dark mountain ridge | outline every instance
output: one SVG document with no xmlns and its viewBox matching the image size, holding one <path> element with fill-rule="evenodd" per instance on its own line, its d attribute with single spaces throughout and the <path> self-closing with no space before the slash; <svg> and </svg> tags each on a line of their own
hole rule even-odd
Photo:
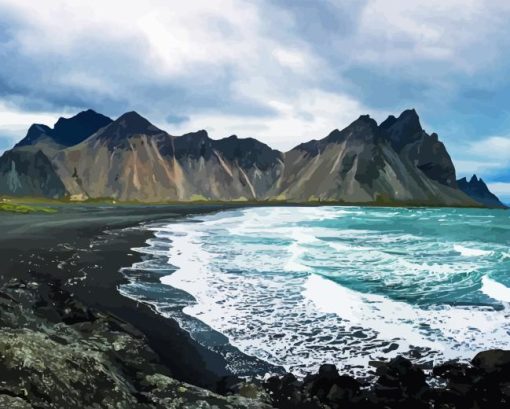
<svg viewBox="0 0 510 409">
<path fill-rule="evenodd" d="M 70 118 L 59 118 L 52 129 L 44 124 L 35 124 L 30 127 L 26 136 L 15 146 L 18 147 L 32 145 L 36 144 L 46 137 L 58 145 L 66 147 L 75 145 L 86 139 L 101 128 L 111 123 L 113 120 L 90 109 L 77 114 Z"/>
<path fill-rule="evenodd" d="M 100 197 L 149 202 L 183 200 L 280 200 L 296 202 L 316 201 L 369 203 L 374 202 L 443 205 L 475 206 L 480 204 L 457 188 L 454 166 L 448 153 L 436 134 L 426 134 L 415 110 L 406 110 L 399 117 L 391 116 L 379 125 L 369 115 L 363 115 L 342 130 L 336 129 L 324 138 L 302 143 L 284 154 L 253 138 L 239 138 L 235 135 L 217 140 L 210 138 L 205 129 L 175 137 L 158 128 L 136 112 L 127 112 L 114 120 L 88 109 L 69 119 L 59 119 L 53 129 L 45 125 L 33 125 L 23 140 L 0 158 L 1 174 L 3 178 L 14 168 L 24 188 L 12 189 L 13 184 L 3 183 L 0 194 L 20 194 L 57 197 L 69 196 L 82 199 Z M 43 191 L 28 180 L 40 181 L 43 176 L 32 167 L 21 166 L 15 161 L 22 160 L 13 153 L 24 151 L 24 159 L 39 163 L 46 157 L 46 174 L 64 186 Z"/>
<path fill-rule="evenodd" d="M 102 127 L 97 132 L 94 139 L 106 142 L 111 149 L 123 145 L 131 136 L 138 135 L 155 135 L 164 133 L 164 132 L 152 124 L 146 119 L 137 113 L 138 112 L 130 111 L 120 116 L 117 120 L 109 122 L 106 126 Z"/>
<path fill-rule="evenodd" d="M 498 198 L 498 197 L 491 192 L 482 178 L 479 178 L 474 174 L 469 181 L 464 177 L 457 181 L 458 187 L 465 193 L 477 202 L 481 203 L 485 206 L 489 207 L 506 208 L 506 207 Z"/>
</svg>

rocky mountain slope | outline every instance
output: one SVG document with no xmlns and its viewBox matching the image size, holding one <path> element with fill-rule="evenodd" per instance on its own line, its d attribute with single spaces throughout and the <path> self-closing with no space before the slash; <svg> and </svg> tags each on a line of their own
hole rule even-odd
<svg viewBox="0 0 510 409">
<path fill-rule="evenodd" d="M 42 125 L 32 125 L 25 139 L 0 158 L 1 179 L 20 181 L 0 184 L 0 194 L 87 198 L 113 198 L 124 201 L 133 200 L 146 202 L 204 200 L 282 200 L 296 202 L 321 201 L 325 202 L 386 203 L 475 206 L 480 204 L 458 189 L 454 166 L 448 153 L 436 134 L 427 134 L 421 126 L 417 113 L 413 110 L 404 111 L 398 118 L 391 116 L 379 125 L 368 116 L 362 116 L 342 131 L 334 130 L 325 138 L 304 143 L 283 154 L 254 139 L 242 139 L 234 135 L 220 140 L 212 140 L 204 130 L 179 136 L 169 135 L 135 112 L 128 112 L 114 121 L 89 109 L 69 119 L 60 119 L 53 128 Z M 43 176 L 29 167 L 22 167 L 13 155 L 18 152 L 34 160 L 47 161 Z"/>
<path fill-rule="evenodd" d="M 491 192 L 488 188 L 486 184 L 482 179 L 483 178 L 478 179 L 474 174 L 468 182 L 465 177 L 457 181 L 458 187 L 460 189 L 474 200 L 488 207 L 505 208 L 507 207 L 500 201 L 498 197 Z"/>
<path fill-rule="evenodd" d="M 67 196 L 69 192 L 62 179 L 57 173 L 52 158 L 60 151 L 67 147 L 72 146 L 86 139 L 102 127 L 113 121 L 109 118 L 90 110 L 86 110 L 71 118 L 60 118 L 53 128 L 40 124 L 33 124 L 29 129 L 26 136 L 11 150 L 4 153 L 0 158 L 0 194 L 4 194 L 16 196 L 33 196 L 38 197 L 61 198 Z"/>
<path fill-rule="evenodd" d="M 455 175 L 455 168 L 443 144 L 439 142 L 436 134 L 428 135 L 421 127 L 418 116 L 414 110 L 404 111 L 399 118 L 390 117 L 379 126 L 368 116 L 362 116 L 342 131 L 335 130 L 323 139 L 302 144 L 285 154 L 285 170 L 272 194 L 283 198 L 306 201 L 312 198 L 350 202 L 417 202 L 425 204 L 470 205 L 471 201 L 456 188 Z"/>
<path fill-rule="evenodd" d="M 51 162 L 46 155 L 39 150 L 33 151 L 27 151 L 20 149 L 14 149 L 4 153 L 0 160 L 0 192 L 6 193 L 11 195 L 26 196 L 49 197 L 62 197 L 66 195 L 67 191 L 61 179 L 56 173 L 54 168 Z"/>
</svg>

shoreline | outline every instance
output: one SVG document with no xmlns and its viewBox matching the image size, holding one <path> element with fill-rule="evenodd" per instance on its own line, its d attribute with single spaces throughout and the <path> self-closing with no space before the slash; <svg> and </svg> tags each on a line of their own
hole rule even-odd
<svg viewBox="0 0 510 409">
<path fill-rule="evenodd" d="M 58 208 L 89 206 L 87 207 L 109 206 L 117 208 L 129 207 L 134 208 L 139 207 L 166 208 L 170 208 L 174 207 L 178 208 L 197 209 L 211 207 L 223 207 L 227 208 L 232 207 L 244 208 L 253 207 L 329 207 L 333 206 L 342 207 L 363 207 L 386 208 L 409 208 L 413 209 L 420 208 L 475 209 L 504 210 L 510 210 L 510 206 L 498 207 L 492 207 L 481 205 L 450 205 L 442 203 L 420 201 L 393 201 L 350 202 L 330 200 L 289 201 L 285 200 L 249 200 L 235 201 L 207 200 L 155 202 L 127 201 L 119 201 L 113 198 L 94 198 L 82 201 L 73 201 L 65 198 L 61 199 L 53 199 L 45 197 L 17 196 L 1 196 L 0 199 L 8 203 L 32 204 L 39 206 L 52 206 Z"/>
<path fill-rule="evenodd" d="M 120 270 L 144 258 L 130 249 L 143 246 L 152 233 L 139 226 L 164 221 L 177 221 L 186 216 L 203 214 L 239 207 L 233 206 L 184 207 L 93 207 L 81 206 L 56 214 L 0 215 L 0 347 L 7 355 L 0 363 L 1 382 L 0 406 L 16 408 L 62 408 L 92 406 L 138 409 L 216 407 L 220 409 L 262 408 L 339 409 L 344 407 L 364 409 L 442 407 L 456 409 L 475 407 L 491 409 L 508 407 L 510 400 L 510 351 L 490 350 L 478 353 L 470 363 L 446 362 L 432 367 L 430 376 L 418 365 L 400 355 L 388 362 L 374 361 L 376 380 L 368 385 L 364 380 L 338 371 L 334 364 L 323 364 L 318 372 L 299 379 L 288 372 L 263 380 L 244 380 L 232 375 L 220 354 L 200 345 L 172 319 L 162 316 L 151 307 L 121 294 L 116 287 L 127 281 Z M 429 384 L 430 377 L 443 380 L 441 384 Z"/>
<path fill-rule="evenodd" d="M 14 277 L 30 281 L 43 282 L 51 279 L 58 280 L 64 289 L 70 291 L 75 298 L 89 307 L 111 315 L 132 325 L 144 334 L 149 345 L 176 379 L 216 391 L 222 378 L 232 375 L 222 355 L 202 346 L 196 341 L 172 319 L 163 316 L 145 303 L 138 302 L 121 294 L 117 287 L 128 281 L 119 270 L 143 259 L 142 255 L 130 250 L 134 247 L 143 247 L 152 232 L 141 229 L 140 225 L 166 220 L 171 221 L 190 215 L 197 215 L 219 211 L 237 206 L 204 206 L 193 208 L 172 206 L 158 207 L 90 208 L 86 207 L 69 209 L 56 215 L 36 215 L 0 216 L 0 225 L 4 225 L 4 233 L 0 239 L 0 259 L 9 260 L 0 270 L 0 281 L 5 282 Z M 247 356 L 246 360 L 258 360 Z"/>
<path fill-rule="evenodd" d="M 325 362 L 337 363 L 342 366 L 344 373 L 355 376 L 359 378 L 374 379 L 375 375 L 375 371 L 368 365 L 368 361 L 373 360 L 388 360 L 398 354 L 412 360 L 413 362 L 422 366 L 422 368 L 430 368 L 434 365 L 453 359 L 457 359 L 463 362 L 468 362 L 471 357 L 465 353 L 459 352 L 458 355 L 462 355 L 461 357 L 454 355 L 453 350 L 448 353 L 442 353 L 440 349 L 435 350 L 432 348 L 423 347 L 422 344 L 414 344 L 411 340 L 408 347 L 399 349 L 399 345 L 406 345 L 406 338 L 396 341 L 392 339 L 392 334 L 387 332 L 383 339 L 387 341 L 383 343 L 381 349 L 386 346 L 389 351 L 382 350 L 380 355 L 365 355 L 363 364 L 357 363 L 346 364 L 336 356 L 328 355 L 325 354 L 326 349 L 320 350 L 321 352 L 316 354 L 315 359 L 312 364 L 307 366 L 302 372 L 299 367 L 288 365 L 292 362 L 292 358 L 285 360 L 270 359 L 274 357 L 269 354 L 258 353 L 259 351 L 249 348 L 254 344 L 244 343 L 242 336 L 236 338 L 236 333 L 229 328 L 238 328 L 236 323 L 231 323 L 230 327 L 224 327 L 219 323 L 214 321 L 214 317 L 222 317 L 236 316 L 235 310 L 230 314 L 224 310 L 221 316 L 214 307 L 216 305 L 222 305 L 223 301 L 221 298 L 208 297 L 206 293 L 200 291 L 203 280 L 208 280 L 209 284 L 208 288 L 215 288 L 215 283 L 222 282 L 221 277 L 211 278 L 207 272 L 211 268 L 205 268 L 204 273 L 200 276 L 193 278 L 194 275 L 189 273 L 196 271 L 200 271 L 204 260 L 210 259 L 206 250 L 204 255 L 199 251 L 191 251 L 192 246 L 192 242 L 188 240 L 181 240 L 181 236 L 192 236 L 190 231 L 194 231 L 193 225 L 198 226 L 199 231 L 202 218 L 199 217 L 195 219 L 196 223 L 186 226 L 187 223 L 182 223 L 176 219 L 175 223 L 178 224 L 173 229 L 171 224 L 166 228 L 161 229 L 161 239 L 156 240 L 155 244 L 147 246 L 155 252 L 150 254 L 149 259 L 154 259 L 154 266 L 161 266 L 161 262 L 159 252 L 170 250 L 172 263 L 178 266 L 185 266 L 185 269 L 171 269 L 167 273 L 166 271 L 150 273 L 151 268 L 139 268 L 144 275 L 133 274 L 140 284 L 148 283 L 148 288 L 152 286 L 151 282 L 156 280 L 159 282 L 163 276 L 167 279 L 167 284 L 172 287 L 168 291 L 169 295 L 167 301 L 158 290 L 134 290 L 134 295 L 142 294 L 143 297 L 157 305 L 170 304 L 174 305 L 183 303 L 178 295 L 173 294 L 182 290 L 176 290 L 178 287 L 184 290 L 186 295 L 192 294 L 200 301 L 197 309 L 191 308 L 190 313 L 194 318 L 188 316 L 187 321 L 200 320 L 203 326 L 207 326 L 215 328 L 224 334 L 231 334 L 230 345 L 236 345 L 244 352 L 264 359 L 273 364 L 277 365 L 283 362 L 287 370 L 292 371 L 297 377 L 304 377 L 306 373 L 315 371 L 319 364 Z M 315 296 L 315 305 L 322 303 L 321 295 L 329 294 L 325 299 L 332 300 L 350 298 L 344 294 L 350 290 L 344 288 L 342 292 L 334 294 L 327 292 L 342 286 L 333 280 L 321 283 L 320 288 L 314 292 L 320 296 Z M 220 247 L 211 240 L 202 242 L 206 248 L 210 246 L 212 254 L 222 254 L 225 248 L 235 248 L 233 244 L 235 240 L 230 236 L 225 243 L 220 235 L 219 242 L 222 243 Z M 227 211 L 224 216 L 220 214 L 220 227 L 225 229 L 230 232 L 229 225 L 225 226 L 225 220 L 237 220 L 237 217 L 227 217 Z M 330 306 L 322 304 L 319 309 L 324 310 L 338 317 L 345 317 L 342 313 L 341 308 L 334 312 L 329 311 Z M 241 326 L 242 330 L 251 337 L 256 337 L 265 331 L 256 330 L 256 332 L 251 331 L 245 326 Z M 389 297 L 388 300 L 388 307 L 390 310 L 398 307 L 399 302 Z M 484 348 L 492 348 L 499 347 L 501 344 L 490 343 L 487 338 Z M 470 350 L 474 353 L 483 350 L 484 342 L 479 342 L 477 348 Z M 253 267 L 250 260 L 244 259 L 246 271 Z M 200 328 L 197 332 L 191 325 L 191 331 L 189 331 L 190 326 L 184 324 L 183 328 L 187 328 L 189 333 L 200 332 Z M 365 309 L 365 318 L 369 321 L 375 312 L 370 313 Z M 364 292 L 359 292 L 360 299 L 367 296 Z M 237 307 L 242 310 L 247 304 L 240 305 L 238 302 Z M 337 351 L 342 348 L 341 342 L 345 342 L 346 335 L 343 341 L 340 341 Z M 271 340 L 265 339 L 265 345 L 271 345 Z M 492 308 L 492 304 L 480 304 L 480 306 L 486 306 Z M 366 337 L 360 330 L 359 338 Z M 176 298 L 180 300 L 175 304 L 171 301 Z M 251 317 L 256 320 L 258 316 L 252 313 Z M 369 325 L 369 328 L 378 327 L 373 323 Z M 420 307 L 416 307 L 412 306 L 411 308 L 421 311 Z M 241 281 L 237 285 L 242 287 L 243 278 Z M 230 296 L 237 293 L 231 292 L 227 292 Z M 279 265 L 271 265 L 277 270 Z M 315 210 L 310 210 L 311 214 L 315 214 Z M 354 359 L 358 359 L 358 355 L 354 354 Z M 215 226 L 219 221 L 213 220 Z M 321 328 L 316 326 L 308 327 L 309 328 Z M 216 313 L 209 314 L 212 309 Z M 381 353 L 389 352 L 389 356 Z M 300 365 L 305 361 L 301 360 L 302 361 L 296 365 Z M 221 265 L 217 271 L 222 271 Z M 200 310 L 200 305 L 206 306 Z M 337 328 L 341 328 L 341 323 L 339 323 Z M 221 321 L 228 321 L 224 317 Z M 244 272 L 243 267 L 237 267 L 239 268 Z M 312 274 L 312 277 L 321 277 Z M 282 329 L 282 338 L 285 336 Z M 462 303 L 457 305 L 462 308 Z M 237 299 L 233 295 L 232 300 Z M 240 338 L 241 342 L 236 343 Z M 238 221 L 234 221 L 235 226 Z M 173 282 L 172 278 L 177 278 Z M 319 284 L 316 280 L 314 284 Z M 214 266 L 218 267 L 217 262 Z M 437 213 L 443 213 L 438 210 Z M 204 345 L 209 346 L 206 342 Z M 412 339 L 411 335 L 408 339 Z M 297 351 L 294 348 L 293 352 Z M 210 234 L 206 232 L 205 235 Z M 337 211 L 342 212 L 342 210 Z"/>
</svg>

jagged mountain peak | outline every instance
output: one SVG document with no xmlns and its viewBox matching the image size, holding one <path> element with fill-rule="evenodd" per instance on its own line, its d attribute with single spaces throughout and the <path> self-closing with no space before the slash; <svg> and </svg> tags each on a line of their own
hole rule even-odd
<svg viewBox="0 0 510 409">
<path fill-rule="evenodd" d="M 46 135 L 49 135 L 52 131 L 52 129 L 46 125 L 42 124 L 32 124 L 29 128 L 25 137 L 19 142 L 14 146 L 18 147 L 32 145 L 34 144 Z"/>
<path fill-rule="evenodd" d="M 87 121 L 87 122 L 102 121 L 108 123 L 112 122 L 112 120 L 106 116 L 99 113 L 91 109 L 86 110 L 82 111 L 75 115 L 69 118 L 60 117 L 54 125 L 54 129 L 57 129 L 67 123 L 77 122 L 78 121 L 82 122 Z"/>
<path fill-rule="evenodd" d="M 163 132 L 155 126 L 144 117 L 135 111 L 130 111 L 125 113 L 112 123 L 114 127 L 127 129 L 125 130 L 133 134 L 149 134 Z"/>
<path fill-rule="evenodd" d="M 376 121 L 372 118 L 371 118 L 369 114 L 362 114 L 364 115 L 360 115 L 359 118 L 354 122 L 359 122 L 357 121 L 371 123 L 372 121 L 374 122 Z"/>
<path fill-rule="evenodd" d="M 329 138 L 334 138 L 339 136 L 341 132 L 338 128 L 337 128 L 333 130 L 327 135 L 326 139 Z"/>
<path fill-rule="evenodd" d="M 380 125 L 368 115 L 362 115 L 343 130 L 336 129 L 320 140 L 312 140 L 284 153 L 280 152 L 253 138 L 243 138 L 233 135 L 218 140 L 210 138 L 205 129 L 173 137 L 155 126 L 137 112 L 126 112 L 114 121 L 88 109 L 72 118 L 58 120 L 54 129 L 35 124 L 29 131 L 31 138 L 47 141 L 46 135 L 53 136 L 61 131 L 64 136 L 76 133 L 62 130 L 70 125 L 100 118 L 109 124 L 100 128 L 83 142 L 70 148 L 53 144 L 39 143 L 28 149 L 20 149 L 29 154 L 36 149 L 42 149 L 68 194 L 83 197 L 112 197 L 121 200 L 157 201 L 166 200 L 187 200 L 197 197 L 221 200 L 258 199 L 268 200 L 275 199 L 302 202 L 319 199 L 358 203 L 379 201 L 392 202 L 472 205 L 476 203 L 456 188 L 455 169 L 444 146 L 433 133 L 430 137 L 422 130 L 416 110 L 408 110 L 396 117 L 391 116 Z M 6 156 L 0 160 L 3 171 L 0 175 L 14 183 L 4 185 L 1 191 L 17 194 L 22 191 L 17 186 L 24 185 L 25 191 L 40 195 L 43 177 L 38 174 L 34 183 L 24 177 L 22 157 L 16 164 Z M 393 149 L 392 138 L 395 145 L 402 144 L 402 150 Z M 34 154 L 34 164 L 43 161 Z"/>
<path fill-rule="evenodd" d="M 378 126 L 376 121 L 368 115 L 361 115 L 358 119 L 353 122 L 344 129 L 340 131 L 337 129 L 333 130 L 326 138 L 326 142 L 340 142 L 348 138 L 352 138 L 357 141 L 372 139 L 377 135 L 378 131 Z"/>
<path fill-rule="evenodd" d="M 71 118 L 59 118 L 55 125 L 51 137 L 58 143 L 65 146 L 72 146 L 81 142 L 102 128 L 112 123 L 112 119 L 104 115 L 98 113 L 91 109 L 79 113 Z"/>
<path fill-rule="evenodd" d="M 190 132 L 182 135 L 176 138 L 179 144 L 188 144 L 189 146 L 211 144 L 212 140 L 209 136 L 207 131 L 202 129 L 194 132 Z"/>
<path fill-rule="evenodd" d="M 221 152 L 222 156 L 230 161 L 239 163 L 243 167 L 248 169 L 254 166 L 261 170 L 265 170 L 271 168 L 282 157 L 282 153 L 280 151 L 273 149 L 266 144 L 254 138 L 240 138 L 235 135 L 228 136 L 229 137 L 213 141 L 213 147 L 220 152 Z"/>
<path fill-rule="evenodd" d="M 196 131 L 187 133 L 182 135 L 182 137 L 195 137 L 208 138 L 209 136 L 207 131 L 203 129 Z"/>
<path fill-rule="evenodd" d="M 479 203 L 485 206 L 490 207 L 506 207 L 499 199 L 498 197 L 491 192 L 486 184 L 481 177 L 479 179 L 475 173 L 468 182 L 466 177 L 461 178 L 457 182 L 458 187 L 465 193 L 473 199 Z"/>
<path fill-rule="evenodd" d="M 391 115 L 384 121 L 383 121 L 379 127 L 385 134 L 389 140 L 393 148 L 398 152 L 406 145 L 415 141 L 421 138 L 423 131 L 418 114 L 415 109 L 407 109 L 400 114 L 398 118 L 392 115 Z"/>
<path fill-rule="evenodd" d="M 390 128 L 398 119 L 393 115 L 389 115 L 387 119 L 382 122 L 379 127 L 384 130 Z"/>
<path fill-rule="evenodd" d="M 380 125 L 380 129 L 387 129 L 391 128 L 394 124 L 398 122 L 400 123 L 405 122 L 409 125 L 421 130 L 421 126 L 419 116 L 417 112 L 414 108 L 404 110 L 398 117 L 393 115 L 389 115 L 387 119 L 383 121 Z"/>
<path fill-rule="evenodd" d="M 77 114 L 69 118 L 60 117 L 52 128 L 42 124 L 35 124 L 30 127 L 25 138 L 16 145 L 17 147 L 30 145 L 34 145 L 42 141 L 45 137 L 57 144 L 66 147 L 75 145 L 81 142 L 105 126 L 111 123 L 111 119 L 90 109 Z"/>
<path fill-rule="evenodd" d="M 351 123 L 345 130 L 348 130 L 354 128 L 359 128 L 368 129 L 372 131 L 376 130 L 378 127 L 378 125 L 375 119 L 373 119 L 370 115 L 366 114 L 367 115 L 360 115 L 358 119 Z"/>
<path fill-rule="evenodd" d="M 148 136 L 166 133 L 158 128 L 141 115 L 134 111 L 130 111 L 125 113 L 105 127 L 97 132 L 93 138 L 95 140 L 105 141 L 110 148 L 123 144 L 130 138 L 137 135 L 148 135 Z"/>
<path fill-rule="evenodd" d="M 399 118 L 400 119 L 408 118 L 414 120 L 419 121 L 419 116 L 417 112 L 414 108 L 404 110 L 400 115 Z"/>
</svg>

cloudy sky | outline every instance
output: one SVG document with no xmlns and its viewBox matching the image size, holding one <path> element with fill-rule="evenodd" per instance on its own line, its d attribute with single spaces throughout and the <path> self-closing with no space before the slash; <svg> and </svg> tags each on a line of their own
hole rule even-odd
<svg viewBox="0 0 510 409">
<path fill-rule="evenodd" d="M 206 128 L 213 138 L 235 135 L 256 137 L 278 149 L 286 150 L 305 140 L 323 137 L 333 129 L 346 126 L 361 114 L 368 113 L 378 121 L 410 107 L 416 108 L 427 130 L 437 132 L 451 153 L 460 176 L 468 176 L 475 172 L 489 182 L 492 189 L 510 203 L 510 61 L 508 54 L 510 43 L 510 2 L 495 0 L 268 0 L 248 1 L 224 0 L 146 0 L 142 1 L 90 0 L 0 0 L 0 152 L 24 136 L 29 123 L 40 122 L 51 125 L 61 116 L 69 116 L 89 107 L 115 118 L 127 110 L 136 110 L 170 133 L 177 134 Z"/>
</svg>

